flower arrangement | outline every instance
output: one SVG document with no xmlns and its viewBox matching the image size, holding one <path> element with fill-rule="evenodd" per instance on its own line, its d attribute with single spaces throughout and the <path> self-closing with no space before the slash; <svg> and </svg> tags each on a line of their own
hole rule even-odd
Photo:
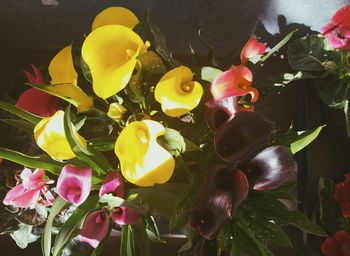
<svg viewBox="0 0 350 256">
<path fill-rule="evenodd" d="M 30 88 L 21 94 L 15 105 L 0 101 L 0 108 L 10 113 L 12 117 L 2 120 L 29 135 L 23 143 L 34 148 L 35 155 L 0 147 L 0 158 L 19 164 L 23 168 L 15 174 L 16 181 L 2 200 L 6 208 L 3 215 L 9 222 L 5 229 L 21 247 L 41 237 L 42 255 L 60 255 L 63 251 L 72 250 L 73 244 L 88 245 L 88 254 L 100 255 L 113 229 L 121 233 L 120 255 L 149 255 L 150 241 L 164 242 L 156 221 L 160 216 L 168 218 L 169 230 L 183 234 L 189 240 L 179 250 L 179 255 L 273 255 L 268 241 L 291 247 L 291 242 L 283 228 L 290 224 L 317 236 L 326 236 L 325 230 L 290 205 L 296 203 L 295 195 L 297 164 L 292 155 L 304 148 L 317 137 L 323 126 L 309 131 L 280 130 L 254 107 L 260 96 L 253 82 L 254 71 L 264 62 L 288 42 L 294 31 L 268 52 L 265 45 L 252 36 L 240 52 L 238 63 L 225 68 L 212 61 L 212 65 L 185 65 L 174 59 L 166 46 L 164 36 L 147 14 L 140 20 L 129 10 L 121 7 L 111 7 L 98 14 L 93 21 L 90 33 L 86 36 L 78 56 L 72 56 L 72 45 L 65 47 L 54 56 L 47 70 L 49 76 L 43 75 L 43 71 L 32 64 L 33 73 L 25 71 Z M 346 81 L 348 74 L 348 29 L 346 8 L 338 12 L 322 32 L 326 37 L 310 36 L 289 44 L 289 59 L 292 67 L 302 71 L 313 71 L 307 76 L 344 74 L 336 78 Z M 323 56 L 325 50 L 323 46 L 325 40 L 344 51 L 327 51 L 327 58 L 316 63 L 302 57 L 299 47 L 310 40 Z M 336 200 L 340 202 L 344 216 L 348 216 L 348 206 L 343 198 L 346 183 L 337 187 Z M 350 235 L 340 232 L 335 235 L 347 241 Z M 336 106 L 347 106 L 348 98 L 343 98 Z M 322 248 L 334 246 L 329 239 Z"/>
</svg>

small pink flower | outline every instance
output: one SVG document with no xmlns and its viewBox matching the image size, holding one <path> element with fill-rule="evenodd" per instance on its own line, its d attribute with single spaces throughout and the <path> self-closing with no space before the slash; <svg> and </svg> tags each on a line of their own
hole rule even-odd
<svg viewBox="0 0 350 256">
<path fill-rule="evenodd" d="M 251 37 L 246 44 L 242 50 L 240 56 L 242 65 L 246 65 L 248 60 L 254 57 L 263 55 L 265 53 L 266 49 L 266 48 L 265 44 L 259 42 L 253 37 Z"/>
<path fill-rule="evenodd" d="M 50 184 L 53 182 L 44 178 L 44 174 L 45 175 L 44 171 L 40 169 L 36 169 L 32 174 L 32 170 L 25 168 L 21 173 L 20 177 L 22 180 L 22 184 L 17 185 L 9 191 L 3 201 L 4 205 L 12 205 L 21 208 L 29 208 L 33 209 L 39 198 L 42 193 L 45 197 L 47 199 L 43 201 L 45 205 L 51 205 L 54 199 L 50 191 L 47 189 L 46 184 Z"/>
<path fill-rule="evenodd" d="M 103 210 L 99 210 L 89 214 L 85 219 L 84 222 L 83 227 L 78 236 L 78 238 L 80 242 L 84 242 L 89 244 L 94 248 L 96 248 L 99 244 L 105 237 L 107 234 L 109 225 L 109 221 L 108 214 Z"/>
<path fill-rule="evenodd" d="M 109 172 L 103 181 L 103 184 L 100 189 L 99 193 L 99 197 L 101 197 L 105 194 L 108 193 L 112 193 L 119 197 L 124 197 L 125 192 L 124 191 L 124 184 L 123 177 L 120 172 L 114 171 L 110 172 Z"/>
<path fill-rule="evenodd" d="M 259 94 L 257 90 L 251 86 L 253 78 L 252 72 L 248 68 L 244 66 L 240 65 L 241 66 L 233 66 L 228 70 L 219 75 L 211 84 L 210 90 L 215 102 L 219 101 L 226 98 L 234 96 L 244 96 L 250 93 L 252 97 L 251 101 L 253 102 L 257 101 Z"/>
<path fill-rule="evenodd" d="M 136 211 L 129 207 L 120 206 L 113 209 L 111 216 L 114 222 L 119 225 L 127 225 L 137 223 L 141 216 L 140 213 L 136 212 Z"/>
<path fill-rule="evenodd" d="M 58 110 L 59 104 L 59 98 L 56 97 L 45 92 L 39 90 L 35 88 L 30 88 L 22 93 L 18 99 L 16 105 L 17 107 L 32 113 L 42 116 L 50 116 L 54 114 Z M 45 84 L 47 83 L 44 78 L 39 68 L 33 65 L 31 65 L 34 71 L 34 75 L 28 72 L 29 71 L 24 71 L 25 74 L 29 82 L 33 84 Z"/>
<path fill-rule="evenodd" d="M 74 204 L 79 205 L 86 200 L 89 195 L 91 189 L 92 173 L 92 169 L 87 167 L 88 168 L 82 168 L 71 165 L 65 165 L 62 170 L 57 182 L 57 190 L 59 195 L 65 200 Z"/>
</svg>

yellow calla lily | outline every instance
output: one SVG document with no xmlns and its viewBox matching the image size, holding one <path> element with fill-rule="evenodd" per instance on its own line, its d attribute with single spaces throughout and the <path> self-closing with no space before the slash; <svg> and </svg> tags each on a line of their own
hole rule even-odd
<svg viewBox="0 0 350 256">
<path fill-rule="evenodd" d="M 155 88 L 155 99 L 161 104 L 162 110 L 166 115 L 173 117 L 177 117 L 182 115 L 197 107 L 200 101 L 203 94 L 203 89 L 200 83 L 192 81 L 193 77 L 192 71 L 187 67 L 181 66 L 171 70 L 164 75 L 157 84 Z"/>
<path fill-rule="evenodd" d="M 60 110 L 50 117 L 44 118 L 35 126 L 34 131 L 34 137 L 36 142 L 38 146 L 46 152 L 54 159 L 61 160 L 65 160 L 70 159 L 75 157 L 75 155 L 71 149 L 69 144 L 66 138 L 64 130 L 64 111 Z M 82 137 L 75 131 L 75 135 L 78 140 L 82 146 L 86 148 L 86 140 Z"/>
<path fill-rule="evenodd" d="M 115 94 L 123 89 L 128 83 L 135 67 L 137 61 L 136 56 L 145 52 L 149 46 L 148 42 L 145 44 L 139 36 L 129 28 L 119 25 L 106 25 L 93 30 L 86 38 L 82 47 L 82 57 L 89 67 L 93 80 L 93 90 L 98 97 L 105 99 Z"/>
<path fill-rule="evenodd" d="M 123 129 L 118 138 L 115 145 L 115 152 L 119 159 L 123 176 L 130 182 L 139 186 L 152 186 L 155 184 L 162 184 L 167 182 L 170 178 L 172 176 L 175 165 L 175 161 L 169 152 L 162 147 L 157 142 L 157 137 L 165 134 L 165 130 L 164 126 L 157 122 L 149 120 L 131 122 L 127 127 Z"/>
<path fill-rule="evenodd" d="M 126 8 L 122 7 L 109 7 L 98 14 L 95 18 L 92 24 L 92 30 L 94 30 L 99 27 L 107 25 L 120 25 L 133 29 L 139 22 L 138 18 L 137 18 L 133 12 Z"/>
<path fill-rule="evenodd" d="M 52 59 L 48 69 L 51 77 L 51 86 L 36 87 L 51 94 L 61 98 L 71 103 L 76 106 L 79 112 L 84 112 L 89 110 L 93 105 L 93 99 L 87 95 L 85 93 L 81 88 L 77 86 L 77 80 L 78 76 L 74 68 L 73 60 L 71 51 L 73 50 L 71 45 L 64 48 Z"/>
<path fill-rule="evenodd" d="M 124 113 L 127 111 L 122 105 L 116 102 L 109 104 L 109 109 L 107 115 L 111 118 L 116 121 L 119 121 Z"/>
</svg>

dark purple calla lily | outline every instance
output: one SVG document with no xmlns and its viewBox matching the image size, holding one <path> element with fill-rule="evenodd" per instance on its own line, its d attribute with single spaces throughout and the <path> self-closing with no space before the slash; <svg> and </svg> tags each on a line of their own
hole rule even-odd
<svg viewBox="0 0 350 256">
<path fill-rule="evenodd" d="M 205 119 L 208 126 L 212 131 L 216 130 L 228 120 L 232 118 L 239 109 L 237 97 L 232 97 L 226 98 L 217 102 L 216 102 L 212 99 L 207 102 L 206 101 Z"/>
<path fill-rule="evenodd" d="M 288 147 L 284 146 L 272 146 L 263 150 L 251 159 L 249 161 L 246 166 L 242 168 L 246 170 L 248 176 L 253 178 L 255 181 L 254 190 L 260 190 L 273 189 L 278 187 L 286 181 L 296 177 L 297 167 L 297 163 L 293 158 Z"/>
<path fill-rule="evenodd" d="M 214 139 L 214 144 L 216 152 L 224 161 L 236 164 L 250 158 L 258 150 L 266 144 L 274 127 L 273 123 L 260 114 L 253 112 L 238 112 L 233 119 L 230 120 L 223 125 L 216 131 Z"/>
</svg>

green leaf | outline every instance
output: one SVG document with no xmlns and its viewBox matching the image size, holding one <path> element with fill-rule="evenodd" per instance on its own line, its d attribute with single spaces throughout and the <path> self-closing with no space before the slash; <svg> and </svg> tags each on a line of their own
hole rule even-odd
<svg viewBox="0 0 350 256">
<path fill-rule="evenodd" d="M 79 206 L 63 225 L 60 230 L 55 240 L 53 251 L 53 256 L 57 256 L 60 252 L 63 247 L 75 234 L 75 232 L 88 213 L 96 209 L 97 203 L 99 198 L 97 193 L 96 195 L 90 196 L 84 203 Z"/>
<path fill-rule="evenodd" d="M 126 225 L 122 228 L 121 235 L 120 254 L 122 256 L 131 256 L 135 255 L 135 249 L 134 238 L 132 229 L 131 225 Z"/>
<path fill-rule="evenodd" d="M 313 131 L 309 131 L 301 132 L 298 133 L 299 137 L 299 139 L 291 143 L 290 147 L 291 149 L 292 154 L 294 154 L 306 147 L 308 145 L 317 138 L 323 127 L 327 126 L 325 125 L 321 125 L 323 126 L 320 126 Z"/>
<path fill-rule="evenodd" d="M 338 109 L 346 107 L 345 106 L 346 102 L 350 97 L 350 79 L 340 79 L 336 78 L 334 79 L 333 79 L 327 84 L 325 88 L 320 91 L 319 95 L 320 97 L 324 102 L 326 104 L 330 107 Z"/>
<path fill-rule="evenodd" d="M 138 212 L 142 214 L 144 214 L 146 213 L 145 209 L 142 208 L 135 204 L 130 200 L 126 199 L 126 200 L 120 197 L 115 196 L 114 197 L 112 193 L 106 193 L 108 194 L 104 194 L 99 200 L 100 203 L 107 203 L 108 205 L 111 209 L 116 207 L 123 206 L 121 205 L 129 207 Z"/>
<path fill-rule="evenodd" d="M 214 80 L 216 78 L 221 74 L 224 72 L 219 69 L 211 67 L 202 67 L 201 72 L 201 79 L 208 82 L 212 83 Z"/>
<path fill-rule="evenodd" d="M 0 109 L 2 109 L 19 117 L 25 120 L 34 124 L 37 124 L 42 118 L 38 116 L 26 111 L 19 108 L 9 103 L 5 102 L 0 102 Z"/>
<path fill-rule="evenodd" d="M 144 256 L 149 256 L 150 254 L 150 246 L 147 234 L 145 229 L 141 222 L 138 222 L 138 223 L 131 225 L 132 231 L 134 238 L 134 243 L 136 248 L 137 255 Z"/>
<path fill-rule="evenodd" d="M 30 156 L 19 152 L 4 148 L 0 147 L 0 158 L 2 158 L 22 165 L 27 167 L 34 168 L 38 168 L 46 170 L 56 175 L 59 175 L 65 163 L 57 162 L 49 158 L 37 156 Z"/>
<path fill-rule="evenodd" d="M 98 247 L 92 252 L 91 256 L 97 256 L 101 255 L 105 247 L 107 246 L 110 235 L 112 230 L 115 225 L 114 221 L 110 220 L 109 227 L 106 235 L 103 240 L 99 243 Z"/>
<path fill-rule="evenodd" d="M 91 72 L 87 64 L 81 56 L 80 59 L 80 66 L 83 74 L 86 80 L 92 84 L 93 82 Z"/>
<path fill-rule="evenodd" d="M 217 255 L 221 255 L 222 252 L 228 249 L 232 235 L 230 225 L 226 224 L 223 224 L 217 235 L 216 240 L 217 251 Z"/>
<path fill-rule="evenodd" d="M 320 220 L 322 224 L 325 228 L 328 231 L 332 234 L 339 230 L 346 230 L 350 233 L 350 224 L 348 219 L 342 216 L 340 206 L 336 201 L 334 197 L 335 193 L 335 186 L 334 182 L 330 179 L 323 178 L 321 177 L 319 181 L 319 185 L 318 187 L 319 191 L 320 207 Z"/>
<path fill-rule="evenodd" d="M 150 214 L 146 213 L 143 217 L 142 219 L 146 228 L 146 231 L 149 239 L 153 241 L 164 243 L 166 243 L 166 241 L 161 238 L 157 225 L 154 219 Z"/>
<path fill-rule="evenodd" d="M 260 58 L 260 62 L 264 62 L 265 61 L 276 52 L 286 44 L 291 38 L 297 30 L 297 29 L 291 32 L 285 37 L 269 51 L 267 54 Z"/>
<path fill-rule="evenodd" d="M 173 155 L 175 155 L 179 153 L 182 153 L 186 151 L 186 144 L 184 139 L 182 135 L 176 130 L 170 128 L 166 128 L 165 134 L 163 136 L 159 136 L 157 140 L 159 144 Z"/>
<path fill-rule="evenodd" d="M 50 210 L 50 213 L 47 219 L 41 239 L 41 249 L 44 256 L 50 256 L 51 246 L 51 241 L 52 225 L 55 218 L 62 210 L 70 204 L 62 199 L 61 197 L 56 197 L 55 201 L 53 205 Z"/>
<path fill-rule="evenodd" d="M 99 151 L 110 151 L 114 149 L 114 147 L 116 140 L 114 137 L 113 139 L 106 137 L 108 138 L 99 138 L 91 139 L 87 141 L 87 144 L 89 148 L 92 148 Z"/>
<path fill-rule="evenodd" d="M 136 73 L 134 73 L 131 77 L 129 81 L 129 85 L 125 88 L 125 91 L 131 101 L 135 103 L 143 102 L 145 99 L 145 97 L 142 91 L 142 67 L 140 64 L 139 68 L 136 68 Z"/>
<path fill-rule="evenodd" d="M 24 120 L 12 119 L 0 119 L 0 121 L 1 121 L 10 125 L 27 133 L 32 135 L 34 130 L 35 125 L 32 123 Z"/>
</svg>

